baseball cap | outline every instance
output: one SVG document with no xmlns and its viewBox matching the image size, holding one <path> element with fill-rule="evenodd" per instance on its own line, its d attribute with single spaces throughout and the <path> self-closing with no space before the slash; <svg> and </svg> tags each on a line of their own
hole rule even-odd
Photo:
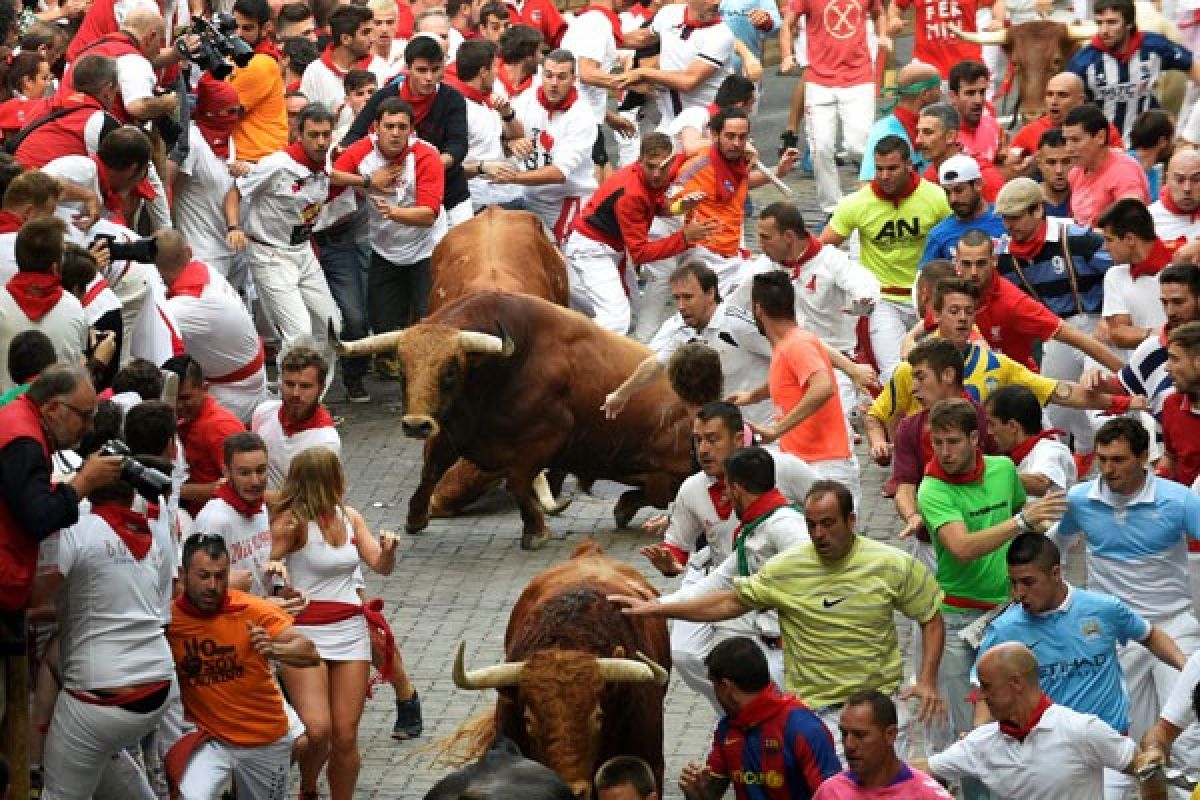
<svg viewBox="0 0 1200 800">
<path fill-rule="evenodd" d="M 969 156 L 960 154 L 948 158 L 941 166 L 939 170 L 939 181 L 941 185 L 946 186 L 959 184 L 981 179 L 981 172 L 975 159 Z"/>
<path fill-rule="evenodd" d="M 995 203 L 995 212 L 1002 216 L 1014 216 L 1022 214 L 1030 208 L 1043 202 L 1043 197 L 1040 186 L 1036 181 L 1026 177 L 1019 177 L 1010 181 L 1000 190 Z"/>
</svg>

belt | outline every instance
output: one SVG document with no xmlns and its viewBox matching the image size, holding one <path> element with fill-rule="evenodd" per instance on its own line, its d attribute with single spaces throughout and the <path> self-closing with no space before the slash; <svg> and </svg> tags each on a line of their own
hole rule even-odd
<svg viewBox="0 0 1200 800">
<path fill-rule="evenodd" d="M 911 298 L 912 292 L 912 287 L 892 286 L 881 286 L 880 293 L 893 295 L 902 297 Z"/>
<path fill-rule="evenodd" d="M 228 384 L 240 381 L 250 377 L 258 372 L 264 365 L 266 355 L 260 338 L 257 352 L 254 358 L 248 363 L 228 374 L 207 378 L 209 384 Z"/>
</svg>

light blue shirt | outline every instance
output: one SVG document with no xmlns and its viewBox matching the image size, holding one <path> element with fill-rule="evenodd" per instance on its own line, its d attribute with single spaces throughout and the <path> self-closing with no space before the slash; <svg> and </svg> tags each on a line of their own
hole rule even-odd
<svg viewBox="0 0 1200 800">
<path fill-rule="evenodd" d="M 1041 614 L 1029 613 L 1016 602 L 989 624 L 979 650 L 979 657 L 994 645 L 1005 642 L 1019 642 L 1028 646 L 1037 659 L 1041 688 L 1054 702 L 1080 712 L 1094 714 L 1118 732 L 1126 732 L 1129 726 L 1128 708 L 1129 700 L 1124 678 L 1117 656 L 1117 647 L 1131 641 L 1141 642 L 1150 635 L 1151 625 L 1122 601 L 1110 595 L 1069 587 L 1067 597 L 1060 608 Z"/>
<path fill-rule="evenodd" d="M 766 0 L 722 0 L 719 7 L 722 20 L 738 40 L 742 42 L 760 61 L 763 53 L 763 44 L 767 35 L 777 33 L 782 25 L 782 19 L 777 3 Z M 748 14 L 755 10 L 763 10 L 771 16 L 772 26 L 768 31 L 757 30 L 750 20 Z M 742 66 L 740 58 L 735 53 L 731 69 L 736 73 L 740 73 Z"/>
<path fill-rule="evenodd" d="M 885 136 L 894 134 L 899 136 L 909 144 L 913 166 L 920 174 L 928 164 L 917 151 L 902 123 L 893 114 L 889 113 L 875 122 L 870 129 L 868 140 L 863 155 L 859 177 L 860 181 L 872 181 L 875 176 L 874 147 Z"/>
</svg>

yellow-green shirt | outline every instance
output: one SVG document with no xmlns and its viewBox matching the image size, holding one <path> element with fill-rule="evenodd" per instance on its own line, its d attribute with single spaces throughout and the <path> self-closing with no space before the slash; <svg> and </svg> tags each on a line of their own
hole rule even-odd
<svg viewBox="0 0 1200 800">
<path fill-rule="evenodd" d="M 777 609 L 784 643 L 785 686 L 814 709 L 843 702 L 857 689 L 874 688 L 888 695 L 896 690 L 904 677 L 894 615 L 895 610 L 923 624 L 938 614 L 944 593 L 926 567 L 901 550 L 859 535 L 847 556 L 835 564 L 821 561 L 811 543 L 798 546 L 772 557 L 754 576 L 734 578 L 734 591 L 741 603 L 759 610 Z"/>
</svg>

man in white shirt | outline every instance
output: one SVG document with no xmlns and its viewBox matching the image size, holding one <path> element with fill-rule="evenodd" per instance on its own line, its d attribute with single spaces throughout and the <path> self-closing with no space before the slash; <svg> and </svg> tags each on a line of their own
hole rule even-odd
<svg viewBox="0 0 1200 800">
<path fill-rule="evenodd" d="M 1055 429 L 1042 429 L 1043 407 L 1029 387 L 1014 384 L 1000 387 L 989 394 L 984 404 L 987 414 L 988 430 L 999 452 L 1009 455 L 1017 468 L 1018 475 L 1029 499 L 1037 499 L 1051 492 L 1064 492 L 1076 483 L 1077 469 L 1071 449 L 1058 438 L 1063 433 Z"/>
<path fill-rule="evenodd" d="M 523 128 L 503 91 L 495 91 L 498 49 L 495 43 L 482 39 L 465 41 L 458 50 L 456 62 L 456 75 L 446 75 L 442 81 L 462 94 L 466 102 L 467 118 L 468 150 L 462 166 L 467 177 L 473 211 L 477 213 L 489 205 L 508 203 L 520 197 L 521 191 L 518 186 L 493 183 L 486 175 L 492 166 L 506 161 L 503 140 L 522 138 Z"/>
<path fill-rule="evenodd" d="M 621 21 L 618 14 L 631 4 L 629 0 L 594 0 L 570 20 L 560 46 L 576 56 L 580 91 L 592 110 L 596 128 L 596 137 L 591 158 L 597 170 L 599 181 L 611 173 L 604 140 L 603 126 L 609 119 L 621 135 L 632 135 L 637 127 L 629 120 L 608 111 L 608 93 L 618 87 L 619 77 L 612 74 L 623 39 Z"/>
<path fill-rule="evenodd" d="M 522 161 L 519 168 L 507 164 L 497 166 L 492 175 L 493 182 L 523 186 L 526 208 L 538 215 L 554 241 L 561 246 L 565 241 L 575 216 L 597 187 L 591 156 L 596 130 L 591 108 L 577 96 L 575 58 L 569 51 L 557 48 L 546 55 L 542 65 L 542 85 L 535 90 L 524 92 L 513 101 L 512 106 L 524 129 L 525 137 L 509 145 Z"/>
<path fill-rule="evenodd" d="M 995 721 L 980 726 L 924 764 L 915 761 L 914 766 L 942 779 L 978 778 L 997 800 L 1092 800 L 1104 796 L 1104 768 L 1132 774 L 1137 745 L 1093 715 L 1083 714 L 1053 703 L 1040 689 L 1037 660 L 1025 645 L 1008 641 L 993 648 L 981 657 L 978 667 L 979 685 Z"/>
<path fill-rule="evenodd" d="M 1179 242 L 1164 241 L 1157 235 L 1153 216 L 1141 199 L 1123 198 L 1110 205 L 1098 218 L 1096 226 L 1104 235 L 1106 247 L 1114 264 L 1104 274 L 1102 315 L 1107 339 L 1115 346 L 1127 352 L 1155 333 L 1167 320 L 1157 292 L 1157 275 L 1170 264 Z"/>
<path fill-rule="evenodd" d="M 1169 240 L 1184 236 L 1190 241 L 1200 237 L 1200 149 L 1178 149 L 1168 163 L 1163 188 L 1159 197 L 1149 208 L 1154 220 L 1155 229 L 1160 237 Z"/>
<path fill-rule="evenodd" d="M 331 41 L 319 58 L 306 68 L 299 89 L 310 102 L 322 104 L 337 117 L 345 101 L 344 80 L 347 72 L 354 68 L 371 69 L 377 59 L 373 54 L 373 43 L 375 31 L 373 14 L 369 8 L 344 4 L 336 8 L 329 18 Z M 386 74 L 378 77 L 381 83 L 391 76 Z M 379 72 L 387 72 L 386 68 L 379 66 Z"/>
<path fill-rule="evenodd" d="M 264 574 L 265 566 L 270 559 L 271 533 L 264 498 L 267 485 L 268 459 L 267 444 L 256 433 L 244 432 L 227 437 L 224 444 L 223 482 L 196 517 L 194 529 L 200 532 L 216 534 L 224 539 L 230 555 L 230 586 L 263 598 L 271 595 L 270 586 Z"/>
<path fill-rule="evenodd" d="M 263 402 L 253 415 L 251 430 L 263 438 L 268 452 L 268 488 L 277 490 L 282 486 L 295 456 L 312 447 L 325 447 L 340 454 L 340 436 L 334 426 L 333 418 L 320 402 L 321 390 L 326 381 L 330 362 L 314 349 L 300 344 L 289 350 L 280 362 L 280 398 Z"/>
<path fill-rule="evenodd" d="M 8 281 L 17 271 L 14 247 L 18 232 L 24 224 L 32 219 L 53 216 L 61 196 L 61 187 L 56 179 L 38 170 L 29 170 L 14 177 L 8 184 L 3 194 L 3 207 L 0 211 L 0 284 Z"/>
</svg>

